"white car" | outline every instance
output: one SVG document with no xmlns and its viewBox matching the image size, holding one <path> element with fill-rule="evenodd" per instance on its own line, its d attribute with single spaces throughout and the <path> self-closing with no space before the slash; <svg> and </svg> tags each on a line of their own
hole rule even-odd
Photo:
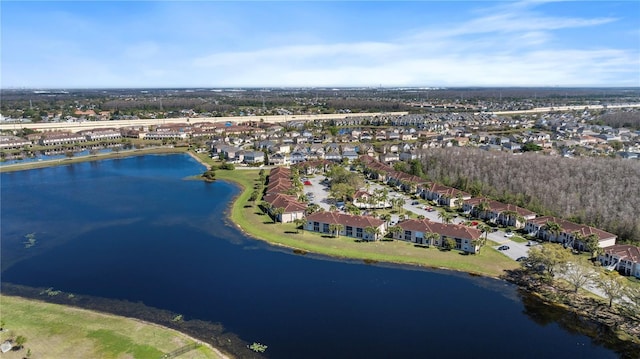
<svg viewBox="0 0 640 359">
<path fill-rule="evenodd" d="M 513 232 L 506 232 L 504 236 L 509 238 L 514 236 Z"/>
</svg>

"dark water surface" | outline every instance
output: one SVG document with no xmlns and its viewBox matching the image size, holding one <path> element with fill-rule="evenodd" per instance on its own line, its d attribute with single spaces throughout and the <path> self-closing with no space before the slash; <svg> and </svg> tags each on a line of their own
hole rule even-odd
<svg viewBox="0 0 640 359">
<path fill-rule="evenodd" d="M 514 286 L 500 281 L 442 272 L 344 262 L 293 255 L 248 238 L 225 223 L 224 212 L 238 190 L 230 183 L 183 180 L 188 176 L 202 172 L 203 167 L 186 155 L 152 155 L 1 174 L 1 217 L 2 281 L 36 287 L 50 287 L 72 293 L 127 300 L 183 314 L 188 319 L 199 319 L 222 323 L 227 330 L 250 342 L 257 341 L 268 345 L 267 357 L 279 358 L 616 358 L 616 353 L 595 344 L 586 336 L 570 333 L 554 323 L 540 325 L 528 316 Z M 35 233 L 36 245 L 27 249 L 23 244 L 28 233 Z"/>
</svg>

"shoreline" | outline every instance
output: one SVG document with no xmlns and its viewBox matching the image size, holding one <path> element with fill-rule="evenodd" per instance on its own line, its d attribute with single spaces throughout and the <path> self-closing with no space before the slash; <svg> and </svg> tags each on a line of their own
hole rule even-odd
<svg viewBox="0 0 640 359">
<path fill-rule="evenodd" d="M 251 186 L 246 184 L 240 179 L 227 175 L 222 175 L 215 179 L 229 183 L 237 187 L 240 191 L 231 200 L 224 215 L 227 223 L 232 225 L 242 233 L 253 240 L 258 240 L 276 248 L 292 250 L 294 254 L 302 255 L 311 254 L 326 258 L 330 260 L 363 262 L 363 264 L 373 264 L 399 266 L 421 270 L 438 270 L 447 271 L 457 274 L 466 274 L 470 276 L 478 276 L 495 279 L 510 283 L 524 289 L 522 285 L 509 279 L 505 274 L 491 275 L 474 271 L 435 265 L 431 266 L 407 261 L 395 261 L 391 258 L 379 260 L 373 260 L 355 256 L 343 255 L 338 255 L 329 251 L 316 250 L 273 241 L 269 238 L 263 238 L 249 229 L 245 229 L 241 224 L 233 219 L 234 211 L 241 212 L 244 201 L 251 190 Z M 136 150 L 115 154 L 105 154 L 101 156 L 85 156 L 73 159 L 74 162 L 64 160 L 62 164 L 91 161 L 114 158 L 153 154 L 169 154 L 186 153 L 207 169 L 214 165 L 186 148 L 159 148 Z M 36 167 L 28 163 L 11 170 L 17 171 L 58 165 L 58 160 L 38 162 Z M 586 315 L 570 308 L 564 308 L 568 312 L 574 313 L 588 319 L 594 319 Z M 160 327 L 176 331 L 197 341 L 202 342 L 181 331 L 150 322 Z M 221 351 L 207 343 L 206 344 L 217 351 Z M 139 320 L 140 319 L 122 316 L 131 319 Z M 231 359 L 228 355 L 223 357 L 227 359 Z M 505 268 L 502 272 L 506 272 L 509 268 Z M 225 173 L 225 169 L 218 172 Z M 550 301 L 548 305 L 554 305 Z M 91 312 L 93 310 L 83 309 Z"/>
<path fill-rule="evenodd" d="M 127 322 L 131 322 L 158 329 L 165 332 L 170 333 L 177 337 L 181 337 L 199 345 L 207 348 L 220 358 L 225 359 L 236 359 L 233 355 L 223 351 L 207 342 L 202 340 L 182 331 L 153 322 L 125 315 L 120 315 L 103 311 L 96 309 L 88 309 L 83 307 L 70 304 L 58 303 L 54 301 L 50 301 L 14 294 L 7 294 L 1 293 L 0 297 L 9 300 L 16 300 L 24 302 L 31 306 L 41 307 L 50 306 L 64 308 L 64 311 L 85 316 L 98 316 L 100 320 L 104 319 L 105 321 L 120 320 Z"/>
<path fill-rule="evenodd" d="M 190 153 L 186 147 L 155 147 L 151 148 L 132 149 L 124 151 L 104 153 L 62 159 L 58 159 L 28 162 L 5 165 L 0 165 L 0 173 L 5 173 L 50 167 L 61 166 L 69 164 L 87 162 L 97 161 L 106 159 L 123 158 L 134 156 L 157 154 Z M 206 166 L 200 159 L 199 162 Z"/>
</svg>

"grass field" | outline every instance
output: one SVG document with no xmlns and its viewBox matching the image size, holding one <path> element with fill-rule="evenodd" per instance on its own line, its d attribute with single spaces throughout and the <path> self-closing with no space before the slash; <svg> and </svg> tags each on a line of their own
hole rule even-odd
<svg viewBox="0 0 640 359">
<path fill-rule="evenodd" d="M 229 171 L 217 170 L 216 179 L 231 181 L 236 183 L 246 190 L 240 194 L 232 205 L 231 220 L 249 235 L 273 244 L 340 258 L 359 259 L 368 262 L 388 262 L 454 270 L 494 277 L 500 276 L 505 269 L 513 269 L 518 267 L 517 263 L 485 245 L 478 255 L 465 255 L 458 251 L 442 251 L 433 247 L 429 248 L 419 247 L 407 242 L 396 241 L 357 242 L 352 238 L 342 236 L 333 238 L 310 232 L 297 230 L 293 224 L 273 223 L 270 217 L 262 214 L 256 202 L 248 202 L 250 193 L 258 179 L 258 170 L 243 170 Z"/>
<path fill-rule="evenodd" d="M 0 334 L 0 342 L 20 335 L 28 338 L 23 349 L 2 354 L 2 358 L 12 359 L 26 357 L 29 349 L 32 358 L 149 358 L 158 359 L 164 354 L 196 342 L 195 340 L 174 330 L 133 319 L 104 314 L 86 310 L 16 297 L 1 295 L 0 300 L 0 317 L 5 328 Z M 182 355 L 179 358 L 222 358 L 226 357 L 209 346 L 203 345 Z"/>
</svg>

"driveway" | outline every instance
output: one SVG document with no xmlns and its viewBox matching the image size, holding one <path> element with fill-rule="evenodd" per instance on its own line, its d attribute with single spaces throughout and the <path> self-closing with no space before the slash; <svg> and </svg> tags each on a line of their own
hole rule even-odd
<svg viewBox="0 0 640 359">
<path fill-rule="evenodd" d="M 528 257 L 528 252 L 530 247 L 525 243 L 521 243 L 513 241 L 507 237 L 505 237 L 505 232 L 499 230 L 499 231 L 489 233 L 488 238 L 489 239 L 499 244 L 492 248 L 498 249 L 499 246 L 505 245 L 509 247 L 509 249 L 499 251 L 508 257 L 515 260 L 520 257 Z"/>
<path fill-rule="evenodd" d="M 314 197 L 308 202 L 317 204 L 325 210 L 329 210 L 331 204 L 327 202 L 329 195 L 329 189 L 326 185 L 320 182 L 326 177 L 321 174 L 307 179 L 311 182 L 311 185 L 303 185 L 303 193 L 306 194 L 310 192 Z M 300 177 L 304 178 L 303 176 Z"/>
</svg>

